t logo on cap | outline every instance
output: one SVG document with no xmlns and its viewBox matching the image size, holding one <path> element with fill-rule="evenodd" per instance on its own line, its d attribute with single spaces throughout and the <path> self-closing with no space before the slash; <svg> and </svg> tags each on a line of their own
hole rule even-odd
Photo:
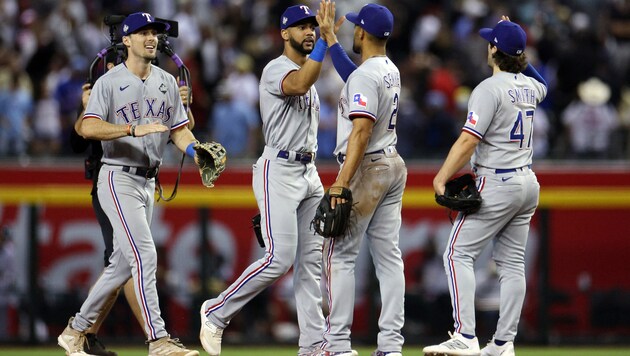
<svg viewBox="0 0 630 356">
<path fill-rule="evenodd" d="M 519 56 L 524 52 L 526 45 L 526 40 L 527 40 L 525 31 L 516 23 L 509 21 L 501 21 L 493 28 L 483 28 L 479 30 L 479 35 L 503 52 L 511 56 Z"/>
<path fill-rule="evenodd" d="M 154 27 L 157 31 L 161 33 L 166 32 L 170 28 L 169 24 L 161 22 L 155 20 L 151 14 L 144 12 L 137 12 L 131 14 L 127 16 L 123 22 L 122 32 L 125 37 L 145 27 L 150 26 Z"/>
<path fill-rule="evenodd" d="M 281 29 L 286 29 L 298 23 L 307 22 L 311 22 L 318 26 L 318 24 L 314 15 L 313 16 L 309 7 L 305 5 L 295 5 L 287 8 L 284 12 L 281 17 Z"/>
</svg>

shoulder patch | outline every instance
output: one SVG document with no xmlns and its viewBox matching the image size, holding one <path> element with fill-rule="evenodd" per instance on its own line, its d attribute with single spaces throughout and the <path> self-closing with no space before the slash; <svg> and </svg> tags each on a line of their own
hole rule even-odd
<svg viewBox="0 0 630 356">
<path fill-rule="evenodd" d="M 473 127 L 475 127 L 478 121 L 479 117 L 474 111 L 472 111 L 468 113 L 467 119 L 467 123 L 468 123 Z"/>
<path fill-rule="evenodd" d="M 367 101 L 368 101 L 367 97 L 360 93 L 355 93 L 353 96 L 353 102 L 359 106 L 364 107 L 368 106 L 367 105 Z"/>
</svg>

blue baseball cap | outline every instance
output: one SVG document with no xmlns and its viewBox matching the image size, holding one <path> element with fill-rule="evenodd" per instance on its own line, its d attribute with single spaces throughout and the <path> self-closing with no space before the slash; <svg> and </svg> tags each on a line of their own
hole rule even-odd
<svg viewBox="0 0 630 356">
<path fill-rule="evenodd" d="M 483 28 L 479 30 L 479 35 L 505 53 L 511 56 L 518 56 L 522 54 L 525 49 L 527 39 L 525 31 L 516 23 L 509 21 L 501 21 L 493 28 Z"/>
<path fill-rule="evenodd" d="M 280 25 L 281 29 L 286 29 L 290 27 L 299 22 L 308 21 L 313 22 L 316 26 L 318 25 L 315 14 L 313 15 L 309 7 L 305 5 L 294 5 L 286 9 L 282 15 Z"/>
<path fill-rule="evenodd" d="M 367 4 L 361 8 L 360 13 L 348 13 L 345 18 L 357 26 L 359 26 L 372 35 L 379 38 L 386 38 L 390 36 L 393 30 L 393 26 L 394 20 L 393 15 L 386 7 L 376 4 Z"/>
<path fill-rule="evenodd" d="M 170 25 L 166 23 L 157 21 L 154 18 L 151 14 L 144 12 L 137 12 L 131 14 L 127 16 L 123 22 L 122 31 L 123 36 L 127 36 L 147 26 L 151 26 L 157 29 L 161 33 L 166 32 L 170 27 Z"/>
</svg>

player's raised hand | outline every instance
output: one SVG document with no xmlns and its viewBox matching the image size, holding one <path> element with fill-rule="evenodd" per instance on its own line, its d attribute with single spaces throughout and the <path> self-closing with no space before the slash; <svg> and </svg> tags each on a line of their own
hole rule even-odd
<svg viewBox="0 0 630 356">
<path fill-rule="evenodd" d="M 335 24 L 334 28 L 334 32 L 335 34 L 338 33 L 338 32 L 341 27 L 343 23 L 346 19 L 345 15 L 339 18 Z"/>
<path fill-rule="evenodd" d="M 168 127 L 158 122 L 152 122 L 154 123 L 144 124 L 140 124 L 135 126 L 135 130 L 133 134 L 133 136 L 138 137 L 146 136 L 146 135 L 154 133 L 158 133 L 165 132 L 169 130 Z"/>
<path fill-rule="evenodd" d="M 322 0 L 320 3 L 320 7 L 316 15 L 316 19 L 318 23 L 320 29 L 320 33 L 323 39 L 327 42 L 329 46 L 337 42 L 334 30 L 335 3 L 329 0 Z"/>
</svg>

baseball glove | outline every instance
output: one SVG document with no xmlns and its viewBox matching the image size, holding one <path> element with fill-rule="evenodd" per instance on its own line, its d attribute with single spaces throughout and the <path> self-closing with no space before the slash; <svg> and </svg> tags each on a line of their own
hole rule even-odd
<svg viewBox="0 0 630 356">
<path fill-rule="evenodd" d="M 351 190 L 343 187 L 332 187 L 326 191 L 318 207 L 317 207 L 315 216 L 311 224 L 314 228 L 315 232 L 322 236 L 327 238 L 332 237 L 339 237 L 344 235 L 349 222 L 353 200 Z M 335 209 L 331 209 L 331 197 L 340 197 L 347 201 L 341 204 L 336 204 Z"/>
<path fill-rule="evenodd" d="M 466 214 L 471 214 L 477 212 L 481 206 L 482 200 L 481 196 L 476 186 L 475 180 L 471 174 L 466 174 L 459 177 L 452 179 L 446 183 L 444 195 L 435 195 L 436 202 L 441 205 L 455 211 L 460 211 Z"/>
<path fill-rule="evenodd" d="M 218 179 L 219 175 L 224 171 L 226 164 L 227 157 L 225 148 L 220 143 L 214 142 L 203 142 L 205 143 L 196 142 L 193 147 L 195 151 L 195 161 L 198 166 L 203 185 L 210 188 L 214 186 L 214 182 Z"/>
</svg>

